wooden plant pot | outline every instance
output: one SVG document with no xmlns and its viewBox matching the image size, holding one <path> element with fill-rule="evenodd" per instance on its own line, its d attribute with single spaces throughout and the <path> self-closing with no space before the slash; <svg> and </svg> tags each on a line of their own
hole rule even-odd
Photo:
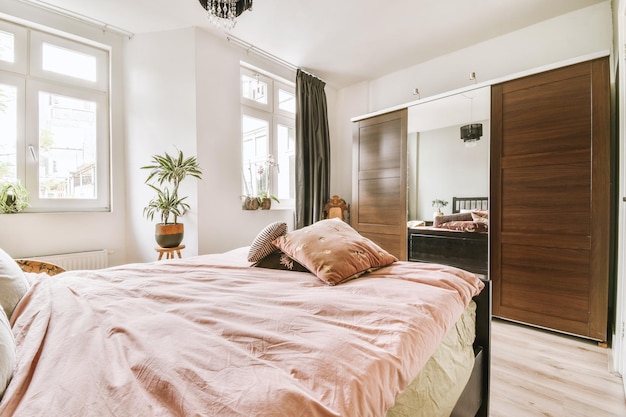
<svg viewBox="0 0 626 417">
<path fill-rule="evenodd" d="M 260 205 L 260 208 L 263 210 L 268 210 L 271 208 L 272 200 L 269 198 L 262 198 Z"/>
<path fill-rule="evenodd" d="M 159 223 L 155 225 L 155 238 L 157 243 L 160 247 L 167 248 L 171 248 L 180 246 L 184 236 L 184 224 L 180 223 L 172 224 Z"/>
<path fill-rule="evenodd" d="M 246 197 L 244 201 L 243 202 L 242 208 L 245 210 L 257 210 L 259 207 L 259 202 L 257 198 L 255 197 Z"/>
</svg>

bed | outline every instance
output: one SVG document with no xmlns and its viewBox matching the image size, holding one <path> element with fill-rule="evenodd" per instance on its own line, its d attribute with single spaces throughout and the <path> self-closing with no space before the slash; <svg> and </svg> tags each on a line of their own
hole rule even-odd
<svg viewBox="0 0 626 417">
<path fill-rule="evenodd" d="M 488 197 L 453 197 L 452 214 L 435 217 L 433 226 L 408 227 L 408 259 L 412 261 L 441 263 L 461 268 L 484 276 L 488 276 Z"/>
<path fill-rule="evenodd" d="M 15 345 L 12 374 L 0 401 L 0 413 L 3 417 L 66 416 L 376 416 L 487 416 L 488 400 L 490 285 L 464 270 L 443 265 L 398 261 L 339 220 L 326 220 L 290 233 L 280 231 L 284 224 L 273 223 L 260 232 L 250 246 L 222 253 L 148 263 L 123 265 L 96 271 L 69 271 L 54 275 L 16 272 L 4 251 L 0 251 L 0 288 L 23 278 L 28 286 L 16 300 L 2 296 L 5 334 L 8 316 Z M 447 363 L 448 349 L 462 352 Z M 444 379 L 432 380 L 442 367 Z"/>
</svg>

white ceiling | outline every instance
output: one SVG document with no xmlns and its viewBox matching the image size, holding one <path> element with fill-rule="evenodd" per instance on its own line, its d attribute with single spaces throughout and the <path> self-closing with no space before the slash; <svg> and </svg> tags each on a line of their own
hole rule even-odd
<svg viewBox="0 0 626 417">
<path fill-rule="evenodd" d="M 331 85 L 342 87 L 397 71 L 499 35 L 581 8 L 607 0 L 328 0 L 255 0 L 252 11 L 243 12 L 231 34 L 283 60 L 317 75 Z M 136 33 L 159 31 L 194 26 L 199 26 L 224 37 L 207 22 L 206 13 L 197 0 L 37 0 Z"/>
</svg>

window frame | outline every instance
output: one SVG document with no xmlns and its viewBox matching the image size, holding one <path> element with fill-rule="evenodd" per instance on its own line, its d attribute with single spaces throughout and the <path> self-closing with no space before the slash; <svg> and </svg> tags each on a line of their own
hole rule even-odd
<svg viewBox="0 0 626 417">
<path fill-rule="evenodd" d="M 112 187 L 111 180 L 111 150 L 110 65 L 111 47 L 84 40 L 70 34 L 65 37 L 57 31 L 53 34 L 33 25 L 12 22 L 0 19 L 0 30 L 14 34 L 15 62 L 0 61 L 0 83 L 18 87 L 16 132 L 16 177 L 29 191 L 30 206 L 24 212 L 38 213 L 55 212 L 111 212 Z M 96 188 L 96 198 L 39 198 L 39 164 L 30 150 L 31 145 L 36 154 L 39 149 L 40 132 L 39 125 L 39 92 L 62 95 L 81 100 L 95 102 L 96 167 L 94 184 Z M 95 57 L 96 80 L 92 81 L 72 76 L 44 70 L 42 51 L 44 43 L 75 52 Z"/>
<path fill-rule="evenodd" d="M 246 195 L 244 182 L 245 178 L 243 171 L 248 168 L 243 160 L 243 117 L 250 117 L 263 120 L 268 121 L 268 141 L 266 154 L 272 154 L 278 160 L 278 126 L 281 125 L 294 130 L 295 135 L 295 113 L 290 112 L 279 108 L 279 90 L 285 91 L 293 95 L 295 101 L 295 83 L 291 83 L 257 68 L 242 62 L 240 68 L 240 83 L 241 117 L 242 132 L 240 137 L 242 173 L 242 195 Z M 268 85 L 268 103 L 264 104 L 244 97 L 242 75 L 253 77 L 258 76 L 260 80 Z M 279 195 L 280 205 L 272 205 L 271 209 L 293 209 L 295 206 L 295 189 L 293 198 L 281 198 Z M 271 184 L 278 184 L 278 170 L 272 170 Z M 290 184 L 295 182 L 295 178 L 289 178 Z"/>
<path fill-rule="evenodd" d="M 0 70 L 6 70 L 22 74 L 26 74 L 27 70 L 28 54 L 27 56 L 28 44 L 28 28 L 24 26 L 6 21 L 0 19 L 0 30 L 14 35 L 14 62 L 12 63 L 4 60 L 0 60 Z"/>
<path fill-rule="evenodd" d="M 100 154 L 109 162 L 109 146 L 108 142 L 99 138 L 109 137 L 107 119 L 104 112 L 96 111 L 96 181 L 97 197 L 93 199 L 70 198 L 66 199 L 43 199 L 39 197 L 39 156 L 37 151 L 36 160 L 29 151 L 25 153 L 25 169 L 32 174 L 27 176 L 24 184 L 29 191 L 30 208 L 39 211 L 96 211 L 109 210 L 109 163 L 103 164 Z M 31 81 L 26 88 L 27 114 L 38 114 L 39 99 L 38 97 L 40 92 L 62 95 L 87 101 L 94 101 L 97 107 L 107 107 L 107 99 L 103 93 L 42 81 Z M 32 123 L 27 123 L 25 137 L 34 139 L 24 143 L 23 149 L 29 150 L 31 145 L 38 151 L 39 145 L 39 135 L 40 129 L 38 120 Z M 107 190 L 107 193 L 101 193 L 100 190 Z"/>
</svg>

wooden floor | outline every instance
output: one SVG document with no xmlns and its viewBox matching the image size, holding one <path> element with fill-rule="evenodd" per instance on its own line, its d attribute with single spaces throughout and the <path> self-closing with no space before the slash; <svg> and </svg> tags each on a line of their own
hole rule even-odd
<svg viewBox="0 0 626 417">
<path fill-rule="evenodd" d="M 494 319 L 492 324 L 492 352 L 490 417 L 529 417 L 540 416 L 563 417 L 626 417 L 626 403 L 622 378 L 609 372 L 609 350 L 598 346 L 594 342 Z"/>
</svg>

